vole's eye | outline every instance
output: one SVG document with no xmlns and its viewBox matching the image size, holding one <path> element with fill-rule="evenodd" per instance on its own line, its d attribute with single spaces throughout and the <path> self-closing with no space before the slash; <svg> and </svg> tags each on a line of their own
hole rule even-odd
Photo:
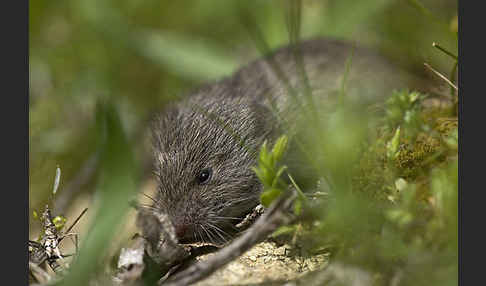
<svg viewBox="0 0 486 286">
<path fill-rule="evenodd" d="M 212 174 L 212 170 L 211 168 L 208 168 L 204 169 L 198 174 L 196 178 L 199 184 L 202 184 L 208 182 Z"/>
</svg>

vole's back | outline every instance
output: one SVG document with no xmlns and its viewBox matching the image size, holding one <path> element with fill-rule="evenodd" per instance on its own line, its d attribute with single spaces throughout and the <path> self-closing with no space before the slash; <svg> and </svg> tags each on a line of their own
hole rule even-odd
<svg viewBox="0 0 486 286">
<path fill-rule="evenodd" d="M 343 84 L 346 91 L 347 96 L 364 103 L 389 95 L 393 89 L 417 86 L 419 83 L 417 78 L 392 64 L 384 57 L 367 48 L 356 46 L 349 42 L 341 40 L 325 38 L 302 41 L 297 52 L 302 60 L 304 72 L 310 86 L 314 99 L 326 99 L 340 94 Z M 291 47 L 287 46 L 277 50 L 266 57 L 255 61 L 240 70 L 231 77 L 214 84 L 227 90 L 227 95 L 249 97 L 253 97 L 265 101 L 270 97 L 274 99 L 280 109 L 285 109 L 290 102 L 289 86 L 293 87 L 301 97 L 305 88 L 305 79 L 302 75 L 296 55 Z M 276 66 L 278 70 L 273 67 L 272 62 Z"/>
<path fill-rule="evenodd" d="M 258 203 L 261 185 L 250 167 L 256 165 L 255 152 L 265 139 L 273 137 L 278 132 L 277 121 L 273 114 L 272 105 L 281 116 L 291 116 L 289 111 L 296 106 L 288 86 L 292 87 L 301 104 L 305 102 L 302 91 L 306 88 L 292 49 L 285 47 L 262 59 L 253 62 L 241 69 L 232 76 L 199 88 L 184 100 L 169 107 L 154 121 L 153 132 L 154 162 L 159 181 L 159 189 L 156 207 L 169 215 L 181 240 L 216 241 L 229 238 L 236 223 Z M 345 74 L 346 96 L 365 103 L 373 99 L 389 95 L 392 89 L 409 86 L 413 77 L 388 63 L 385 59 L 366 49 L 353 46 L 346 42 L 328 39 L 318 39 L 302 42 L 299 52 L 302 57 L 305 74 L 312 91 L 312 98 L 324 102 L 340 94 Z"/>
</svg>

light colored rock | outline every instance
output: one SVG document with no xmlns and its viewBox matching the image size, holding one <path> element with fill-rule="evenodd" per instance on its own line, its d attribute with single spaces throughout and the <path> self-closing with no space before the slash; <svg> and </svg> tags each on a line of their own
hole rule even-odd
<svg viewBox="0 0 486 286">
<path fill-rule="evenodd" d="M 262 242 L 246 252 L 245 254 L 217 271 L 211 276 L 200 282 L 194 285 L 203 286 L 234 285 L 244 285 L 262 283 L 274 281 L 287 281 L 295 279 L 310 271 L 316 270 L 327 265 L 328 257 L 322 254 L 308 257 L 288 254 L 293 250 L 292 253 L 300 253 L 288 245 L 278 246 L 273 242 Z M 215 254 L 209 254 L 200 257 L 201 260 L 207 259 L 207 257 Z"/>
</svg>

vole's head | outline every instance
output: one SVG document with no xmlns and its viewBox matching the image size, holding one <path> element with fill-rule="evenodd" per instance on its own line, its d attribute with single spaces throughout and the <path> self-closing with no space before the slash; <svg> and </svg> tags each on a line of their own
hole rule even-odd
<svg viewBox="0 0 486 286">
<path fill-rule="evenodd" d="M 180 242 L 209 242 L 218 243 L 228 240 L 234 233 L 234 226 L 254 207 L 259 203 L 260 184 L 251 168 L 255 163 L 256 153 L 265 136 L 268 132 L 262 125 L 262 115 L 250 102 L 232 98 L 222 97 L 194 96 L 190 99 L 169 107 L 155 120 L 152 128 L 155 170 L 158 181 L 158 193 L 154 207 L 169 215 Z"/>
</svg>

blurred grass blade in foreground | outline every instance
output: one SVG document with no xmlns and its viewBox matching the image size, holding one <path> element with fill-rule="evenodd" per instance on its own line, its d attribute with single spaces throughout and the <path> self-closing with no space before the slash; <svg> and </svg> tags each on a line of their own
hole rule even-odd
<svg viewBox="0 0 486 286">
<path fill-rule="evenodd" d="M 132 152 L 132 147 L 128 142 L 122 127 L 118 112 L 111 103 L 99 103 L 97 110 L 97 121 L 100 139 L 101 157 L 100 179 L 98 183 L 98 188 L 93 202 L 94 206 L 89 208 L 95 212 L 93 223 L 88 231 L 80 235 L 85 237 L 77 257 L 64 281 L 63 285 L 87 285 L 89 281 L 98 270 L 104 268 L 99 266 L 105 257 L 106 251 L 111 245 L 111 239 L 120 227 L 129 208 L 128 200 L 134 195 L 136 190 L 135 165 Z"/>
</svg>

